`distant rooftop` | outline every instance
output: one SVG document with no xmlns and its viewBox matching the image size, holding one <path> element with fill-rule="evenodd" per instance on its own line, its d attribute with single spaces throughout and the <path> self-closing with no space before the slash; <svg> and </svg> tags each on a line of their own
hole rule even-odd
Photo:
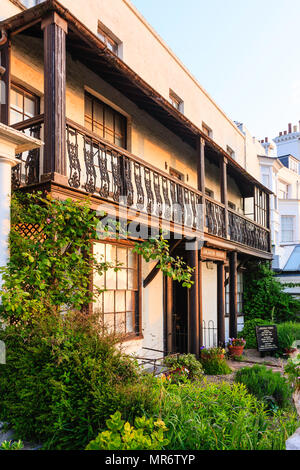
<svg viewBox="0 0 300 470">
<path fill-rule="evenodd" d="M 300 271 L 300 245 L 296 245 L 294 249 L 287 262 L 283 270 L 284 271 L 290 271 L 294 272 L 296 271 Z"/>
</svg>

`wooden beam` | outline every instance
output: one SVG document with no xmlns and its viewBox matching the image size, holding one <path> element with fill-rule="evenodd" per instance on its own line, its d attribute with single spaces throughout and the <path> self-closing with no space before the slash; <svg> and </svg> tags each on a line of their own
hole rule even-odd
<svg viewBox="0 0 300 470">
<path fill-rule="evenodd" d="M 41 26 L 44 33 L 44 66 L 45 108 L 45 137 L 44 160 L 44 172 L 43 179 L 50 175 L 53 180 L 56 173 L 66 177 L 67 173 L 66 154 L 66 36 L 68 28 L 67 22 L 56 13 L 52 12 L 43 20 Z"/>
<path fill-rule="evenodd" d="M 224 262 L 219 262 L 217 269 L 217 296 L 218 302 L 217 323 L 218 327 L 217 331 L 218 339 L 218 346 L 225 346 L 225 281 Z"/>
<path fill-rule="evenodd" d="M 189 352 L 196 355 L 197 359 L 199 357 L 200 349 L 200 326 L 199 303 L 199 255 L 198 242 L 196 239 L 195 241 L 188 251 L 186 252 L 187 256 L 187 264 L 194 269 L 192 280 L 194 283 L 191 288 L 188 289 L 189 320 L 188 323 L 188 338 Z M 191 241 L 188 245 L 192 245 Z"/>
<path fill-rule="evenodd" d="M 237 334 L 237 252 L 231 252 L 229 255 L 229 308 L 229 334 L 231 338 L 236 338 Z"/>
<path fill-rule="evenodd" d="M 11 77 L 11 43 L 9 39 L 7 39 L 6 44 L 2 45 L 0 49 L 1 65 L 3 74 L 0 78 L 1 80 L 0 84 L 1 88 L 1 100 L 0 113 L 1 123 L 9 125 L 10 118 L 9 120 L 10 112 L 10 99 Z"/>
</svg>

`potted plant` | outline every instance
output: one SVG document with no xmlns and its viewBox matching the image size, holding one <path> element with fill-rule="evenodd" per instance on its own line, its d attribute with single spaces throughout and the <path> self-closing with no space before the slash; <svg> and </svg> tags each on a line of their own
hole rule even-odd
<svg viewBox="0 0 300 470">
<path fill-rule="evenodd" d="M 218 359 L 220 360 L 224 359 L 225 355 L 225 349 L 221 347 L 217 347 L 207 348 L 204 347 L 200 348 L 201 359 L 204 360 Z"/>
<path fill-rule="evenodd" d="M 243 338 L 229 338 L 228 344 L 228 348 L 230 356 L 237 357 L 238 357 L 242 356 L 246 342 Z"/>
</svg>

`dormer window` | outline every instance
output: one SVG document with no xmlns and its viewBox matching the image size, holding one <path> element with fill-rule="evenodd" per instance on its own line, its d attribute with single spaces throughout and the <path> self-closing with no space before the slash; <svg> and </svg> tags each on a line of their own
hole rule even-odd
<svg viewBox="0 0 300 470">
<path fill-rule="evenodd" d="M 184 103 L 182 99 L 171 90 L 170 91 L 169 96 L 170 102 L 174 108 L 183 113 Z"/>
<path fill-rule="evenodd" d="M 213 137 L 213 133 L 211 128 L 204 123 L 202 123 L 202 130 L 204 134 L 211 138 Z"/>
<path fill-rule="evenodd" d="M 98 36 L 101 41 L 105 43 L 108 49 L 115 54 L 119 56 L 121 42 L 112 32 L 108 30 L 108 28 L 99 21 L 98 24 Z"/>
</svg>

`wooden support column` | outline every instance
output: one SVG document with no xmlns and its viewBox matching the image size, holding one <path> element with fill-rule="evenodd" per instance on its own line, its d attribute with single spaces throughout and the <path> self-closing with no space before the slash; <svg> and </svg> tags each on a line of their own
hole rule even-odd
<svg viewBox="0 0 300 470">
<path fill-rule="evenodd" d="M 199 255 L 198 242 L 196 239 L 195 242 L 189 242 L 189 250 L 187 250 L 187 263 L 191 268 L 195 268 L 194 272 L 192 276 L 192 280 L 194 283 L 190 289 L 188 289 L 189 319 L 188 326 L 188 346 L 189 352 L 196 355 L 196 357 L 199 357 L 200 347 L 200 326 L 199 303 Z"/>
<path fill-rule="evenodd" d="M 225 208 L 225 235 L 227 238 L 228 234 L 228 223 L 229 225 L 228 218 L 228 205 L 227 184 L 227 166 L 228 162 L 227 158 L 223 156 L 223 157 L 220 164 L 221 168 L 220 174 L 221 176 L 221 182 L 220 180 L 221 186 L 221 202 L 224 204 Z"/>
<path fill-rule="evenodd" d="M 9 125 L 10 105 L 10 98 L 11 76 L 11 44 L 7 37 L 5 32 L 2 39 L 3 43 L 0 47 L 0 61 L 1 68 L 0 72 L 1 88 L 1 94 L 0 117 L 0 122 L 6 125 Z"/>
<path fill-rule="evenodd" d="M 202 194 L 203 220 L 203 229 L 206 225 L 205 220 L 205 209 L 206 211 L 205 202 L 205 140 L 203 137 L 199 136 L 197 139 L 197 178 L 198 190 L 203 193 Z"/>
<path fill-rule="evenodd" d="M 173 349 L 173 282 L 171 278 L 164 276 L 164 323 L 164 347 L 165 351 L 169 354 L 174 352 Z"/>
<path fill-rule="evenodd" d="M 44 32 L 44 90 L 45 108 L 44 112 L 45 118 L 45 138 L 43 180 L 48 179 L 55 180 L 62 183 L 67 183 L 66 144 L 66 36 L 68 29 L 67 22 L 60 17 L 56 12 L 53 12 L 42 21 L 42 29 Z"/>
<path fill-rule="evenodd" d="M 229 308 L 229 334 L 231 338 L 236 338 L 237 334 L 237 252 L 231 252 L 229 255 Z"/>
<path fill-rule="evenodd" d="M 225 281 L 224 262 L 219 262 L 217 270 L 217 288 L 218 310 L 217 315 L 218 315 L 217 319 L 218 333 L 218 346 L 225 346 Z"/>
</svg>

